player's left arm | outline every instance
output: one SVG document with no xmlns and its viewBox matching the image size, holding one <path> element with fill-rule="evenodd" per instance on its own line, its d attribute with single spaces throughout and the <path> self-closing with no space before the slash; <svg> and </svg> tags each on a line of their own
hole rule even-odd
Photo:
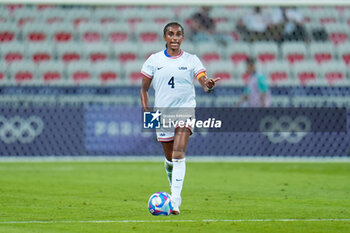
<svg viewBox="0 0 350 233">
<path fill-rule="evenodd" d="M 261 93 L 260 99 L 260 103 L 261 107 L 266 107 L 267 105 L 267 100 L 268 84 L 267 79 L 265 75 L 259 75 L 258 78 L 258 87 Z"/>
<path fill-rule="evenodd" d="M 200 83 L 202 87 L 205 92 L 209 93 L 214 89 L 216 82 L 220 80 L 221 78 L 219 77 L 214 79 L 208 78 L 206 72 L 202 72 L 197 75 L 197 78 Z"/>
</svg>

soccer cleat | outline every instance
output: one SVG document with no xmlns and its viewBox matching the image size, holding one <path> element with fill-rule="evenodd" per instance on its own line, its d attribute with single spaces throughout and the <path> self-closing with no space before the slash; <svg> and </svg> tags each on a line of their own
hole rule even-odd
<svg viewBox="0 0 350 233">
<path fill-rule="evenodd" d="M 172 211 L 171 214 L 174 215 L 179 215 L 180 213 L 179 207 L 177 205 L 176 207 L 174 206 Z"/>
<path fill-rule="evenodd" d="M 175 197 L 177 198 L 172 198 L 172 201 L 173 209 L 171 214 L 175 215 L 179 215 L 180 213 L 179 207 L 181 204 L 181 197 Z"/>
</svg>

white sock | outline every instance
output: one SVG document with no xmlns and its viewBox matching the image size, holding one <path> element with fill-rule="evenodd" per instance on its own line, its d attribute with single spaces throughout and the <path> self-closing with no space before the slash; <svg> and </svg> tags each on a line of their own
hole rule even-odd
<svg viewBox="0 0 350 233">
<path fill-rule="evenodd" d="M 164 162 L 166 172 L 167 174 L 170 185 L 171 187 L 172 181 L 172 176 L 173 166 L 173 162 L 170 161 L 165 158 L 165 164 Z"/>
<path fill-rule="evenodd" d="M 172 177 L 171 194 L 174 205 L 180 206 L 181 204 L 181 193 L 185 176 L 186 166 L 185 162 L 185 158 L 181 159 L 173 159 L 173 168 Z"/>
</svg>

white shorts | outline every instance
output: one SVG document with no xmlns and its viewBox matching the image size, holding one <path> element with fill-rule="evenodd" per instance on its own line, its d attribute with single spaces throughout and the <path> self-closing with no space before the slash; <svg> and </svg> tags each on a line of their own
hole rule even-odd
<svg viewBox="0 0 350 233">
<path fill-rule="evenodd" d="M 171 107 L 173 108 L 159 108 L 159 109 L 162 114 L 162 120 L 163 118 L 165 123 L 163 123 L 161 129 L 156 129 L 157 137 L 158 141 L 163 142 L 169 142 L 174 140 L 175 132 L 175 128 L 177 128 L 181 126 L 175 126 L 171 124 L 169 126 L 169 122 L 172 122 L 181 121 L 185 123 L 190 119 L 196 118 L 195 117 L 195 108 L 191 108 L 187 107 L 188 108 Z M 182 126 L 181 127 L 188 128 L 192 135 L 193 131 L 192 126 L 186 124 Z"/>
<path fill-rule="evenodd" d="M 175 133 L 174 131 L 172 132 L 160 132 L 158 131 L 156 132 L 157 136 L 157 140 L 160 142 L 169 142 L 174 140 Z M 193 133 L 193 129 L 190 127 L 185 127 L 189 129 L 191 134 L 190 135 L 194 134 Z"/>
</svg>

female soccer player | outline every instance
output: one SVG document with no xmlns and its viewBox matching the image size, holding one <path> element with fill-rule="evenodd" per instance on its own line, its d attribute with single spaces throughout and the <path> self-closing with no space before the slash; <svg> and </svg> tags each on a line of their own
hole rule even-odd
<svg viewBox="0 0 350 233">
<path fill-rule="evenodd" d="M 149 88 L 152 82 L 155 92 L 155 107 L 159 108 L 163 107 L 168 108 L 176 107 L 177 108 L 193 108 L 196 106 L 193 79 L 197 78 L 204 90 L 208 93 L 212 91 L 216 82 L 221 78 L 209 79 L 206 74 L 206 70 L 197 56 L 188 53 L 179 49 L 184 38 L 184 29 L 178 22 L 171 22 L 164 27 L 163 32 L 163 37 L 166 42 L 166 49 L 150 56 L 143 65 L 141 72 L 143 76 L 142 85 L 140 94 L 143 111 L 150 111 L 148 93 Z M 171 187 L 172 202 L 174 209 L 172 214 L 177 215 L 180 213 L 179 207 L 181 204 L 181 194 L 185 173 L 185 153 L 189 137 L 192 133 L 192 129 L 184 127 L 176 127 L 175 132 L 157 133 L 157 138 L 162 144 L 165 156 L 165 167 Z"/>
</svg>

